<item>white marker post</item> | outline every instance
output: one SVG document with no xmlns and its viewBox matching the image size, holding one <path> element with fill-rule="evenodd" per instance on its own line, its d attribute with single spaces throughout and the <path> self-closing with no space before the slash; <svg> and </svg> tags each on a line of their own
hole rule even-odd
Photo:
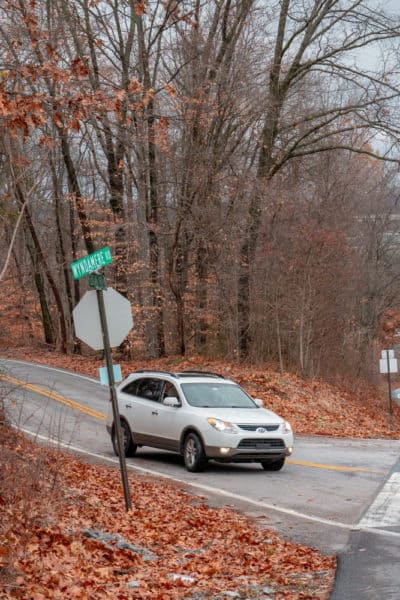
<svg viewBox="0 0 400 600">
<path fill-rule="evenodd" d="M 394 355 L 394 350 L 390 349 L 382 350 L 381 354 L 381 358 L 379 362 L 380 370 L 380 374 L 387 374 L 388 378 L 389 402 L 389 408 L 390 418 L 393 414 L 392 399 L 391 386 L 391 382 L 390 373 L 398 373 L 398 362 Z"/>
</svg>

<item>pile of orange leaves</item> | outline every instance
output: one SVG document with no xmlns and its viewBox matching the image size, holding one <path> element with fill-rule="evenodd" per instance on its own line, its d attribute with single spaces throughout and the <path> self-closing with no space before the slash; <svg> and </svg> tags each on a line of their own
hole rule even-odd
<svg viewBox="0 0 400 600">
<path fill-rule="evenodd" d="M 227 591 L 231 597 L 289 599 L 328 598 L 332 586 L 336 563 L 334 557 L 320 555 L 316 550 L 286 541 L 268 529 L 227 508 L 210 508 L 202 497 L 189 495 L 184 490 L 169 482 L 160 482 L 129 474 L 133 508 L 126 513 L 118 468 L 87 464 L 70 455 L 36 445 L 3 424 L 0 428 L 0 476 L 3 481 L 0 496 L 2 517 L 0 528 L 0 598 L 41 599 L 118 599 L 139 598 L 156 600 L 224 598 Z"/>
</svg>

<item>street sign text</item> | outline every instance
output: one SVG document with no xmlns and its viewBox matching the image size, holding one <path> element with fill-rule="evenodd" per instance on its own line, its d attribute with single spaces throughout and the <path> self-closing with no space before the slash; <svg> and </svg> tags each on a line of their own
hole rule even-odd
<svg viewBox="0 0 400 600">
<path fill-rule="evenodd" d="M 93 253 L 79 259 L 71 264 L 72 272 L 74 279 L 79 279 L 111 263 L 112 261 L 112 255 L 110 247 L 105 247 Z"/>
</svg>

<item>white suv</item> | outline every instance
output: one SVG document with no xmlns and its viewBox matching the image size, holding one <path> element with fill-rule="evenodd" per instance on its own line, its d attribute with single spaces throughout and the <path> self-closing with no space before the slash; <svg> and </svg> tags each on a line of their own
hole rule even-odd
<svg viewBox="0 0 400 600">
<path fill-rule="evenodd" d="M 174 373 L 159 371 L 138 371 L 128 376 L 117 388 L 118 403 L 125 454 L 132 457 L 138 446 L 148 446 L 176 452 L 182 455 L 187 469 L 192 472 L 203 470 L 209 458 L 223 462 L 259 462 L 265 470 L 280 470 L 284 465 L 285 457 L 291 454 L 293 449 L 293 433 L 289 423 L 271 411 L 264 408 L 262 400 L 254 400 L 235 382 L 213 373 L 192 371 Z M 107 419 L 107 429 L 111 437 L 115 453 L 119 454 L 111 404 Z"/>
</svg>

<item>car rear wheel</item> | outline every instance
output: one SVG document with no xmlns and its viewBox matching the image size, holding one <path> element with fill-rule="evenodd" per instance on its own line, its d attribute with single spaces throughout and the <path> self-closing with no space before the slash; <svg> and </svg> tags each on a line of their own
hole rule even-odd
<svg viewBox="0 0 400 600">
<path fill-rule="evenodd" d="M 284 465 L 285 461 L 285 457 L 284 457 L 274 461 L 261 461 L 261 464 L 264 470 L 274 471 L 278 471 L 281 470 Z"/>
<path fill-rule="evenodd" d="M 183 456 L 186 469 L 191 472 L 198 472 L 204 470 L 207 463 L 207 458 L 204 451 L 202 443 L 198 436 L 194 433 L 189 433 L 185 439 L 183 449 Z"/>
<path fill-rule="evenodd" d="M 130 457 L 134 455 L 138 446 L 133 442 L 131 431 L 129 426 L 125 420 L 121 420 L 121 426 L 122 442 L 125 456 Z M 116 429 L 114 425 L 112 432 L 112 440 L 114 451 L 117 456 L 119 455 L 117 438 Z"/>
</svg>

